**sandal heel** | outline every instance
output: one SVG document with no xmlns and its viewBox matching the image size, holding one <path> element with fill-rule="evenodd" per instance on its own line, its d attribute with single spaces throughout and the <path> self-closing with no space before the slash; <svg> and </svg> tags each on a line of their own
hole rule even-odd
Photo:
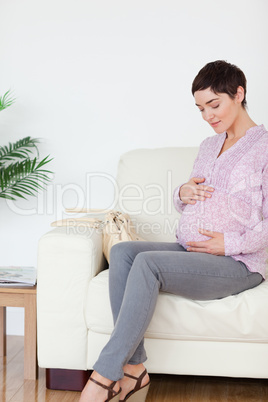
<svg viewBox="0 0 268 402">
<path fill-rule="evenodd" d="M 111 399 L 109 400 L 112 402 L 119 402 L 120 400 L 120 393 Z"/>
<path fill-rule="evenodd" d="M 127 399 L 127 402 L 145 402 L 149 389 L 150 384 L 147 384 L 146 386 L 137 391 Z"/>
<path fill-rule="evenodd" d="M 125 376 L 133 379 L 136 380 L 136 385 L 133 390 L 128 393 L 123 400 L 119 400 L 119 402 L 125 402 L 123 401 L 132 402 L 144 402 L 146 401 L 146 397 L 149 389 L 150 383 L 150 379 L 147 384 L 141 387 L 142 379 L 146 376 L 147 372 L 146 368 L 141 374 L 139 377 L 136 377 L 127 373 L 124 373 Z"/>
</svg>

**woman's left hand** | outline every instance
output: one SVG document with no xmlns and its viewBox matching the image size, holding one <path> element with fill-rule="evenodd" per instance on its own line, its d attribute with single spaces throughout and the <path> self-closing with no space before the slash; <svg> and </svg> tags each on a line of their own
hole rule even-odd
<svg viewBox="0 0 268 402">
<path fill-rule="evenodd" d="M 200 252 L 207 253 L 215 255 L 225 255 L 224 238 L 224 234 L 219 232 L 210 231 L 202 229 L 198 229 L 200 233 L 209 237 L 211 237 L 211 239 L 204 241 L 193 242 L 189 242 L 185 243 L 189 246 L 186 251 Z"/>
</svg>

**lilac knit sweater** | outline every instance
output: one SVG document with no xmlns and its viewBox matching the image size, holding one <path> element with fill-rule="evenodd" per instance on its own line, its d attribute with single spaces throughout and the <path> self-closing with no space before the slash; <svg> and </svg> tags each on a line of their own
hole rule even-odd
<svg viewBox="0 0 268 402">
<path fill-rule="evenodd" d="M 265 278 L 268 241 L 268 133 L 263 125 L 250 128 L 243 137 L 236 142 L 233 146 L 224 152 L 218 157 L 226 137 L 226 133 L 218 134 L 207 138 L 201 143 L 198 155 L 195 161 L 190 177 L 203 177 L 207 180 L 203 183 L 215 187 L 212 196 L 204 201 L 198 201 L 193 205 L 183 203 L 179 197 L 180 186 L 174 190 L 174 204 L 176 209 L 182 213 L 176 233 L 177 240 L 185 249 L 187 241 L 198 241 L 210 239 L 209 237 L 199 234 L 198 228 L 224 233 L 225 255 L 244 262 L 251 272 L 258 272 Z"/>
</svg>

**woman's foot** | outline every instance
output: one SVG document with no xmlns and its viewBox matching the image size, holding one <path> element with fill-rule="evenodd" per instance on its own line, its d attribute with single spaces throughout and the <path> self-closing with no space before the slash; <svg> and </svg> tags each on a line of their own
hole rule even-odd
<svg viewBox="0 0 268 402">
<path fill-rule="evenodd" d="M 103 402 L 107 400 L 108 398 L 108 390 L 97 384 L 89 379 L 87 383 L 82 392 L 79 402 Z M 105 386 L 109 387 L 109 386 L 114 382 L 102 376 L 98 373 L 95 370 L 91 375 L 91 379 L 96 381 Z M 114 385 L 113 390 L 117 393 L 118 393 L 120 388 L 119 382 L 118 382 Z"/>
<path fill-rule="evenodd" d="M 124 400 L 127 394 L 132 391 L 135 387 L 137 380 L 124 376 L 119 382 L 122 390 L 120 394 L 120 400 Z M 124 368 L 123 367 L 124 373 L 131 375 L 135 377 L 139 377 L 143 372 L 145 368 L 143 364 L 133 365 L 127 364 Z M 146 374 L 143 378 L 141 383 L 141 387 L 145 386 L 146 385 L 151 381 L 147 372 Z"/>
</svg>

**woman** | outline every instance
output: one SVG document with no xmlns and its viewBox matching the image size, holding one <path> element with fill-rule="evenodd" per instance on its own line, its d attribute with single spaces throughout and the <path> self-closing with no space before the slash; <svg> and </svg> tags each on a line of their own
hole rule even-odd
<svg viewBox="0 0 268 402">
<path fill-rule="evenodd" d="M 95 370 L 82 393 L 80 401 L 119 401 L 140 402 L 145 401 L 150 381 L 144 365 L 146 355 L 143 344 L 143 337 L 152 317 L 158 296 L 159 290 L 198 300 L 208 300 L 217 299 L 236 294 L 259 285 L 265 277 L 266 248 L 268 240 L 268 133 L 263 126 L 257 126 L 249 116 L 246 109 L 246 78 L 239 68 L 224 61 L 215 61 L 202 68 L 191 85 L 196 105 L 204 118 L 214 130 L 216 135 L 206 138 L 202 143 L 189 181 L 174 190 L 174 204 L 177 210 L 182 213 L 176 236 L 178 241 L 173 243 L 139 242 L 124 242 L 113 247 L 110 256 L 110 298 L 115 327 L 110 339 L 102 351 L 94 366 Z"/>
</svg>

